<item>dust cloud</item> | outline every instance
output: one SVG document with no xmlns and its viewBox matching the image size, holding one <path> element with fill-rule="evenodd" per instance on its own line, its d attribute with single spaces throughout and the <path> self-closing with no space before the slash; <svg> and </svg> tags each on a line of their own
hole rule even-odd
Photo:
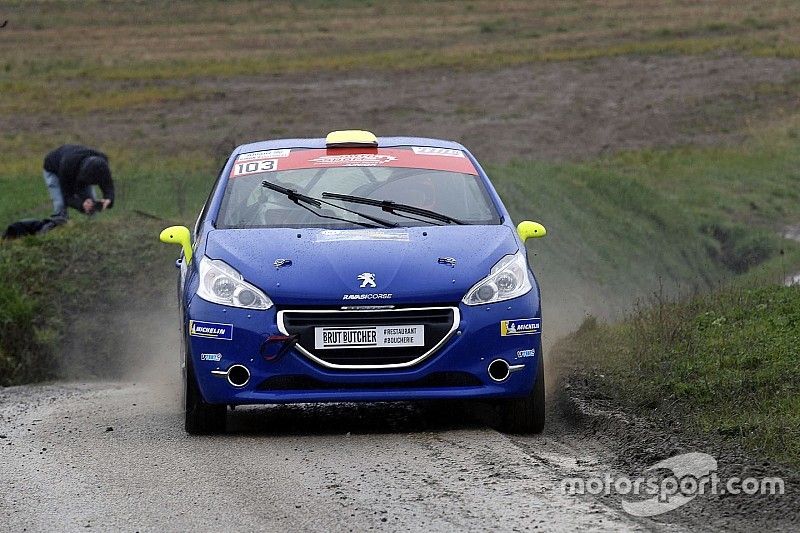
<svg viewBox="0 0 800 533">
<path fill-rule="evenodd" d="M 156 394 L 163 395 L 165 400 L 177 405 L 181 379 L 180 352 L 180 336 L 177 304 L 173 291 L 167 293 L 131 301 L 123 307 L 107 307 L 75 318 L 71 322 L 67 341 L 59 358 L 58 376 L 67 381 L 120 381 L 145 384 Z"/>
</svg>

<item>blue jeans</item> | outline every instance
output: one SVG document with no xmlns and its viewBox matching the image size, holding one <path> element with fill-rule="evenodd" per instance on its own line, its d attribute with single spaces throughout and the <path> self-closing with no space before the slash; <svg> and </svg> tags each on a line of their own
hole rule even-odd
<svg viewBox="0 0 800 533">
<path fill-rule="evenodd" d="M 43 174 L 45 183 L 53 205 L 53 214 L 50 216 L 55 220 L 65 221 L 68 217 L 67 208 L 61 188 L 58 176 L 44 169 Z M 85 194 L 92 199 L 96 199 L 92 185 L 86 187 Z"/>
</svg>

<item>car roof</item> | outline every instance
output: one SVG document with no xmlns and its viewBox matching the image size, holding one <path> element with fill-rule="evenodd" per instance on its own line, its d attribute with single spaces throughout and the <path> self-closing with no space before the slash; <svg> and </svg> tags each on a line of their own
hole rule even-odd
<svg viewBox="0 0 800 533">
<path fill-rule="evenodd" d="M 288 148 L 326 149 L 326 138 L 297 138 L 295 139 L 283 139 L 264 141 L 239 145 L 234 152 L 234 155 L 238 154 L 264 150 Z M 399 136 L 397 137 L 378 137 L 378 147 L 415 146 L 419 146 L 465 150 L 464 146 L 457 142 L 438 139 L 419 137 L 409 137 Z"/>
</svg>

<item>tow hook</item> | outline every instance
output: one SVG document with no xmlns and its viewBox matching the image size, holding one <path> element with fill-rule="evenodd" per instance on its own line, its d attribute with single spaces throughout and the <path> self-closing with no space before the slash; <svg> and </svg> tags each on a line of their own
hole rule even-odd
<svg viewBox="0 0 800 533">
<path fill-rule="evenodd" d="M 281 357 L 296 345 L 300 335 L 294 334 L 292 335 L 270 335 L 263 341 L 260 347 L 260 352 L 263 358 L 268 361 L 273 361 Z"/>
</svg>

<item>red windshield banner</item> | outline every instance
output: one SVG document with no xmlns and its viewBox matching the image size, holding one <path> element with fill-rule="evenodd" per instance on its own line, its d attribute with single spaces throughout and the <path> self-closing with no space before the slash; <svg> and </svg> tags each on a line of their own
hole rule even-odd
<svg viewBox="0 0 800 533">
<path fill-rule="evenodd" d="M 346 167 L 393 167 L 427 169 L 477 175 L 478 173 L 474 166 L 461 150 L 430 147 L 409 147 L 407 148 L 380 148 L 374 149 L 362 148 L 308 149 L 280 149 L 246 153 L 238 156 L 231 173 L 231 178 L 265 172 L 289 170 Z"/>
</svg>

